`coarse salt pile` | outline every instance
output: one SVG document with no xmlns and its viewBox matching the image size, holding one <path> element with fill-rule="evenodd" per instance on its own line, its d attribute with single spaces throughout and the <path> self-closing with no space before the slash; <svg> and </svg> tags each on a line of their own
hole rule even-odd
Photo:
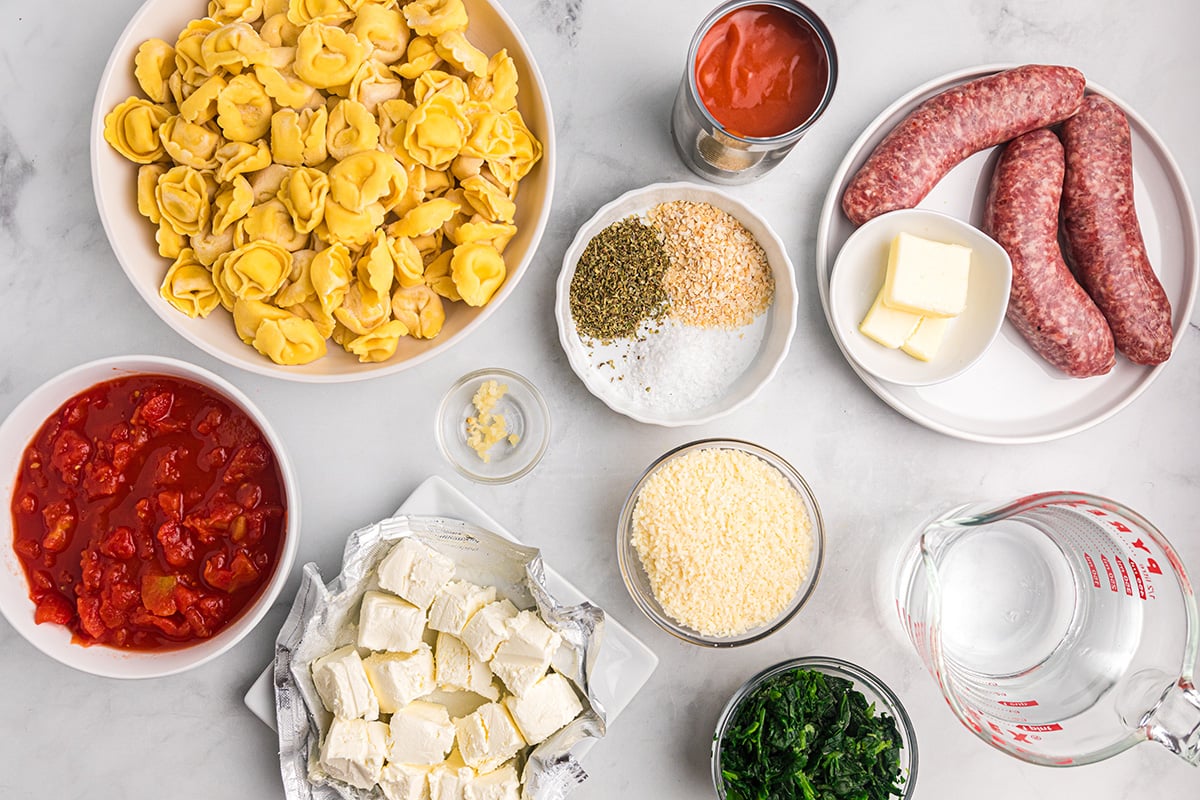
<svg viewBox="0 0 1200 800">
<path fill-rule="evenodd" d="M 803 498 L 778 469 L 756 456 L 737 449 L 710 447 L 684 453 L 663 463 L 647 478 L 639 492 L 632 515 L 632 541 L 650 581 L 655 598 L 669 617 L 707 637 L 733 637 L 773 621 L 786 609 L 809 574 L 814 545 L 812 526 Z"/>
</svg>

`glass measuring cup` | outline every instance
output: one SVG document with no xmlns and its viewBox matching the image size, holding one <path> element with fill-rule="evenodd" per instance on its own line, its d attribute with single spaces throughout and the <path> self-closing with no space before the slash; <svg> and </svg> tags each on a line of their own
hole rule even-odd
<svg viewBox="0 0 1200 800">
<path fill-rule="evenodd" d="M 1105 759 L 1147 739 L 1159 742 L 1194 765 L 1200 765 L 1200 694 L 1193 682 L 1200 632 L 1195 596 L 1180 559 L 1161 533 L 1139 514 L 1109 499 L 1067 492 L 1031 495 L 1003 505 L 973 504 L 950 510 L 923 526 L 901 556 L 895 589 L 896 605 L 902 625 L 960 721 L 993 747 L 1030 762 L 1050 766 L 1082 765 Z"/>
</svg>

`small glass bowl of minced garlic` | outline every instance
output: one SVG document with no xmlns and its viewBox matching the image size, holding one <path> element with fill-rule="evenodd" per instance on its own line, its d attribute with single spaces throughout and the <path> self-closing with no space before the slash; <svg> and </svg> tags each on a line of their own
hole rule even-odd
<svg viewBox="0 0 1200 800">
<path fill-rule="evenodd" d="M 550 425 L 548 408 L 539 390 L 523 376 L 506 369 L 489 368 L 474 371 L 463 376 L 447 391 L 438 410 L 436 431 L 439 448 L 454 468 L 470 480 L 481 483 L 498 484 L 514 481 L 531 471 L 541 458 L 548 444 Z"/>
</svg>

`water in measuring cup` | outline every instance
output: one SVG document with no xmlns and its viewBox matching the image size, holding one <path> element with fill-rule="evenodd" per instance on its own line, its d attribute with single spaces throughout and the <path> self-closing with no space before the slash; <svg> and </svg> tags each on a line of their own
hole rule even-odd
<svg viewBox="0 0 1200 800">
<path fill-rule="evenodd" d="M 948 669 L 971 706 L 993 717 L 1031 724 L 1063 721 L 1094 707 L 1105 697 L 1128 668 L 1140 641 L 1143 609 L 1110 592 L 1093 591 L 1088 568 L 1079 553 L 1068 547 L 1066 552 L 1034 522 L 1011 519 L 964 533 L 945 553 L 936 570 L 941 592 L 941 641 Z"/>
</svg>

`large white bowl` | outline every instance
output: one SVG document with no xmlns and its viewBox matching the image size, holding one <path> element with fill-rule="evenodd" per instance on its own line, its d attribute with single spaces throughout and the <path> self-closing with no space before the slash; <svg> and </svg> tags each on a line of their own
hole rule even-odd
<svg viewBox="0 0 1200 800">
<path fill-rule="evenodd" d="M 468 35 L 475 45 L 489 54 L 505 47 L 517 66 L 520 83 L 518 107 L 530 129 L 544 145 L 543 158 L 521 182 L 515 221 L 519 231 L 504 252 L 509 276 L 488 305 L 476 309 L 461 303 L 446 303 L 446 321 L 440 335 L 428 341 L 404 337 L 391 360 L 365 364 L 333 344 L 326 356 L 308 365 L 286 367 L 275 364 L 239 340 L 229 315 L 219 308 L 206 319 L 190 319 L 166 303 L 157 292 L 170 262 L 158 255 L 154 227 L 136 211 L 136 165 L 121 157 L 103 138 L 104 117 L 115 105 L 132 95 L 142 96 L 133 74 L 135 51 L 145 39 L 157 37 L 173 43 L 188 21 L 206 15 L 205 0 L 148 0 L 130 21 L 115 46 L 98 86 L 91 127 L 91 154 L 93 187 L 100 215 L 112 247 L 125 272 L 145 301 L 168 325 L 198 347 L 229 364 L 259 374 L 305 382 L 346 382 L 393 374 L 423 362 L 465 337 L 501 306 L 527 272 L 549 217 L 554 183 L 556 155 L 555 136 L 548 92 L 529 46 L 499 3 L 489 0 L 464 0 L 470 19 Z"/>
<path fill-rule="evenodd" d="M 265 417 L 244 394 L 226 380 L 202 368 L 171 358 L 133 355 L 108 358 L 86 363 L 58 375 L 31 392 L 0 425 L 0 498 L 4 504 L 0 514 L 0 611 L 23 637 L 48 656 L 80 671 L 111 678 L 154 678 L 177 673 L 202 665 L 232 648 L 262 619 L 284 586 L 290 572 L 298 546 L 300 523 L 300 502 L 297 479 L 281 441 Z M 14 535 L 10 505 L 21 459 L 27 447 L 47 418 L 71 397 L 99 383 L 134 374 L 160 374 L 188 379 L 204 386 L 238 406 L 257 424 L 275 455 L 283 483 L 286 520 L 278 562 L 271 577 L 254 601 L 231 623 L 209 639 L 179 649 L 156 651 L 131 651 L 99 645 L 87 646 L 72 643 L 70 630 L 58 624 L 36 624 L 26 575 L 13 549 Z"/>
<path fill-rule="evenodd" d="M 557 286 L 555 310 L 561 344 L 572 368 L 591 392 L 613 410 L 640 422 L 672 427 L 702 424 L 730 413 L 751 401 L 774 376 L 786 356 L 796 329 L 798 293 L 793 266 L 782 242 L 765 218 L 741 201 L 716 188 L 684 182 L 654 184 L 627 192 L 601 208 L 582 226 L 565 254 Z M 707 203 L 733 216 L 754 236 L 766 254 L 775 282 L 774 301 L 766 313 L 766 331 L 752 362 L 719 399 L 700 409 L 680 411 L 670 410 L 649 411 L 633 404 L 615 388 L 609 377 L 590 365 L 584 340 L 580 336 L 570 310 L 570 285 L 578 262 L 588 243 L 606 227 L 628 216 L 642 214 L 659 203 L 685 201 Z"/>
</svg>

